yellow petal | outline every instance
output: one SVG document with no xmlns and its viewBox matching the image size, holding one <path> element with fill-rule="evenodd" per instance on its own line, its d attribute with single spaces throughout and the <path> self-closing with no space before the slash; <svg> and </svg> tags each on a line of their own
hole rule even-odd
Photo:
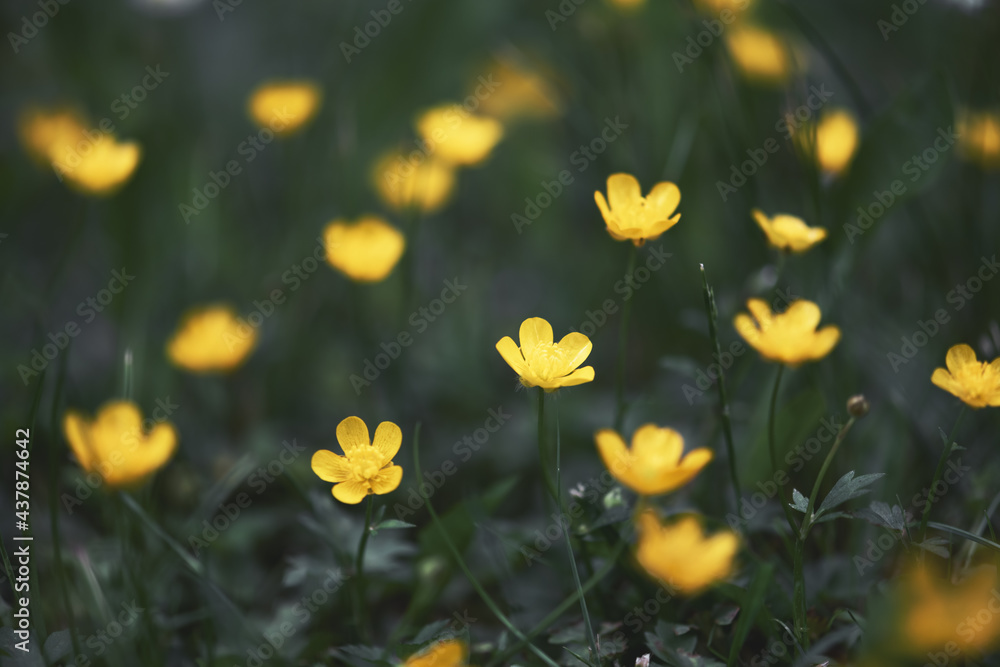
<svg viewBox="0 0 1000 667">
<path fill-rule="evenodd" d="M 978 363 L 975 352 L 969 345 L 963 344 L 958 344 L 949 349 L 946 356 L 946 364 L 949 370 L 954 374 L 960 373 L 963 368 L 970 364 Z"/>
<path fill-rule="evenodd" d="M 336 437 L 346 455 L 357 449 L 370 447 L 371 443 L 367 427 L 363 420 L 355 416 L 351 416 L 341 421 L 336 428 Z"/>
<path fill-rule="evenodd" d="M 677 465 L 683 452 L 684 443 L 683 438 L 678 432 L 670 428 L 663 428 L 651 423 L 642 426 L 634 432 L 632 439 L 632 455 L 640 466 L 653 466 L 665 468 L 671 468 Z"/>
<path fill-rule="evenodd" d="M 434 645 L 427 650 L 410 657 L 405 663 L 403 667 L 463 667 L 466 663 L 466 651 L 465 646 L 462 642 L 455 640 L 446 640 Z"/>
<path fill-rule="evenodd" d="M 87 439 L 88 425 L 82 416 L 73 411 L 68 411 L 64 418 L 64 433 L 81 467 L 88 472 L 92 470 L 93 457 Z"/>
<path fill-rule="evenodd" d="M 610 176 L 607 181 L 608 197 L 611 209 L 616 214 L 638 204 L 641 197 L 641 189 L 638 180 L 630 174 L 624 173 L 618 173 Z"/>
<path fill-rule="evenodd" d="M 527 373 L 527 366 L 520 350 L 517 345 L 509 336 L 506 336 L 496 343 L 496 348 L 503 358 L 518 375 L 524 377 Z"/>
<path fill-rule="evenodd" d="M 402 438 L 401 430 L 395 423 L 386 421 L 379 424 L 374 435 L 373 446 L 377 450 L 383 455 L 385 463 L 389 463 L 400 449 Z"/>
<path fill-rule="evenodd" d="M 773 318 L 772 312 L 770 307 L 765 301 L 756 298 L 748 299 L 747 306 L 762 330 L 767 329 L 771 323 Z"/>
<path fill-rule="evenodd" d="M 373 216 L 366 216 L 353 223 L 341 220 L 334 220 L 325 228 L 324 235 L 327 251 L 327 260 L 329 264 L 353 280 L 360 282 L 378 282 L 386 278 L 391 272 L 404 252 L 406 244 L 404 234 L 380 218 Z"/>
<path fill-rule="evenodd" d="M 252 92 L 248 102 L 248 113 L 258 126 L 270 129 L 280 136 L 288 136 L 307 123 L 314 116 L 320 105 L 322 95 L 318 86 L 309 81 L 283 81 L 262 84 Z"/>
<path fill-rule="evenodd" d="M 368 496 L 368 487 L 363 483 L 355 481 L 345 481 L 334 486 L 332 490 L 333 495 L 337 500 L 346 504 L 358 504 Z"/>
<path fill-rule="evenodd" d="M 815 339 L 814 345 L 811 351 L 811 358 L 818 359 L 825 357 L 838 343 L 841 335 L 839 328 L 835 326 L 830 325 L 817 332 Z"/>
<path fill-rule="evenodd" d="M 567 387 L 581 384 L 593 381 L 595 375 L 593 367 L 589 366 L 579 369 L 558 381 L 559 386 Z"/>
<path fill-rule="evenodd" d="M 744 313 L 738 313 L 734 319 L 734 327 L 741 336 L 756 349 L 757 344 L 761 337 L 761 333 L 752 317 Z"/>
<path fill-rule="evenodd" d="M 403 469 L 399 466 L 395 465 L 390 465 L 379 472 L 371 481 L 372 488 L 375 493 L 380 495 L 389 493 L 395 490 L 399 485 L 401 481 L 403 473 Z"/>
<path fill-rule="evenodd" d="M 791 304 L 785 312 L 784 315 L 788 322 L 789 326 L 808 331 L 814 331 L 821 320 L 821 312 L 819 307 L 815 303 L 805 300 L 797 300 Z"/>
<path fill-rule="evenodd" d="M 526 359 L 530 358 L 531 351 L 540 344 L 551 344 L 553 341 L 553 330 L 549 322 L 542 318 L 535 317 L 526 319 L 520 326 L 519 335 L 519 339 L 522 352 Z"/>
<path fill-rule="evenodd" d="M 599 191 L 595 191 L 595 201 L 606 223 L 610 228 L 613 224 L 616 226 L 613 215 L 607 204 L 604 194 Z"/>
<path fill-rule="evenodd" d="M 584 334 L 577 332 L 571 332 L 562 338 L 558 345 L 566 355 L 566 365 L 565 372 L 568 373 L 577 367 L 586 360 L 592 350 L 593 345 L 589 338 Z"/>
<path fill-rule="evenodd" d="M 698 448 L 688 453 L 683 459 L 680 464 L 680 468 L 684 470 L 692 470 L 696 472 L 700 471 L 703 467 L 713 460 L 714 454 L 712 450 L 707 448 Z"/>
<path fill-rule="evenodd" d="M 677 185 L 671 182 L 662 182 L 655 185 L 646 198 L 646 206 L 653 216 L 659 219 L 666 220 L 670 218 L 680 203 L 681 195 L 680 191 Z"/>
<path fill-rule="evenodd" d="M 629 470 L 629 455 L 624 441 L 618 433 L 610 429 L 602 429 L 595 434 L 595 442 L 599 453 L 605 466 L 618 481 L 624 481 L 623 477 L 627 475 Z"/>
<path fill-rule="evenodd" d="M 176 449 L 178 439 L 176 431 L 173 425 L 167 422 L 156 424 L 149 433 L 142 448 L 143 465 L 148 473 L 160 468 L 172 457 Z"/>
<path fill-rule="evenodd" d="M 351 470 L 348 460 L 344 457 L 327 450 L 319 450 L 313 454 L 311 462 L 311 467 L 313 471 L 320 479 L 330 482 L 341 482 L 351 478 Z"/>
</svg>

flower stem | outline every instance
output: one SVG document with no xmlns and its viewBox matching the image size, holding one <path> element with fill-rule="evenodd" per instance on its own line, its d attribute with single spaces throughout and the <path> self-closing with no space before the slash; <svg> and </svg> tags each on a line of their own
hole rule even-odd
<svg viewBox="0 0 1000 667">
<path fill-rule="evenodd" d="M 963 403 L 952 429 L 946 441 L 939 461 L 935 470 L 928 497 L 921 520 L 918 532 L 919 532 L 921 541 L 925 540 L 927 524 L 931 507 L 936 501 L 933 491 L 935 485 L 942 475 L 944 466 L 952 450 L 952 445 L 960 423 L 966 412 L 966 404 Z"/>
<path fill-rule="evenodd" d="M 374 494 L 369 494 L 367 500 L 365 520 L 363 532 L 361 537 L 355 562 L 356 586 L 355 614 L 362 638 L 367 642 L 369 638 L 369 626 L 367 616 L 367 607 L 365 599 L 366 582 L 363 571 L 364 556 L 370 533 L 374 501 Z"/>
<path fill-rule="evenodd" d="M 775 416 L 777 399 L 779 392 L 780 383 L 783 375 L 784 365 L 779 365 L 775 378 L 770 403 L 768 433 L 769 450 L 772 472 L 772 478 L 776 475 L 777 471 L 776 438 L 776 421 Z M 788 502 L 787 496 L 783 485 L 779 485 L 779 493 L 783 510 L 793 535 L 797 532 Z"/>
<path fill-rule="evenodd" d="M 616 384 L 616 412 L 614 424 L 614 429 L 620 433 L 623 425 L 626 408 L 624 392 L 627 350 L 627 334 L 633 293 L 626 298 L 622 311 L 619 340 L 618 366 Z M 631 276 L 634 271 L 637 258 L 637 249 L 634 244 L 630 244 L 629 254 L 627 262 L 626 277 Z"/>
<path fill-rule="evenodd" d="M 821 467 L 808 500 L 807 509 L 800 533 L 801 540 L 805 539 L 812 525 L 812 514 L 821 484 L 830 465 L 844 438 L 855 422 L 856 418 L 852 416 L 848 421 L 840 430 L 836 438 Z"/>
<path fill-rule="evenodd" d="M 551 457 L 548 447 L 547 441 L 544 435 L 545 411 L 545 390 L 540 387 L 538 389 L 538 432 L 537 430 L 540 467 L 542 478 L 549 495 L 555 499 L 558 507 L 559 503 L 559 494 L 557 493 L 555 485 L 549 474 L 549 468 Z"/>
</svg>

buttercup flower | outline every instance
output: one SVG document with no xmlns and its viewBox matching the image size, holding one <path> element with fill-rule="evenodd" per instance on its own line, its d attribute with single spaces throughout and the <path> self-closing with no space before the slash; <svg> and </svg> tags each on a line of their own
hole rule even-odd
<svg viewBox="0 0 1000 667">
<path fill-rule="evenodd" d="M 519 332 L 520 347 L 508 336 L 503 337 L 495 346 L 503 358 L 520 377 L 521 383 L 526 387 L 540 386 L 547 392 L 592 381 L 594 377 L 594 369 L 590 366 L 578 368 L 586 359 L 592 350 L 592 343 L 586 335 L 576 332 L 569 333 L 558 343 L 554 343 L 552 326 L 543 318 L 528 318 L 521 324 Z"/>
<path fill-rule="evenodd" d="M 95 140 L 86 139 L 73 145 L 61 143 L 50 147 L 49 158 L 55 171 L 71 185 L 86 193 L 98 195 L 107 195 L 112 193 L 129 179 L 140 161 L 142 151 L 138 143 L 133 141 L 119 142 L 112 135 L 102 134 Z"/>
<path fill-rule="evenodd" d="M 417 120 L 417 130 L 429 146 L 429 150 L 439 158 L 450 164 L 472 166 L 484 161 L 503 135 L 503 127 L 496 119 L 470 114 L 460 105 L 452 104 L 437 107 L 424 112 Z"/>
<path fill-rule="evenodd" d="M 631 450 L 627 449 L 623 438 L 615 430 L 604 429 L 597 432 L 595 436 L 596 444 L 604 464 L 616 479 L 641 495 L 652 496 L 667 493 L 682 486 L 691 480 L 714 456 L 709 448 L 700 448 L 690 452 L 682 459 L 684 444 L 682 436 L 675 430 L 646 423 L 633 434 Z"/>
<path fill-rule="evenodd" d="M 410 162 L 405 155 L 399 152 L 393 152 L 384 156 L 376 162 L 372 176 L 378 193 L 389 206 L 396 209 L 415 208 L 426 213 L 438 210 L 448 201 L 454 189 L 455 179 L 454 168 L 443 161 L 432 156 L 414 163 Z"/>
<path fill-rule="evenodd" d="M 287 81 L 262 84 L 252 92 L 248 102 L 248 112 L 255 123 L 262 128 L 269 128 L 277 134 L 283 136 L 288 136 L 306 124 L 318 111 L 322 98 L 320 89 L 316 84 L 306 81 Z"/>
<path fill-rule="evenodd" d="M 952 347 L 948 350 L 946 357 L 947 370 L 943 368 L 936 368 L 931 377 L 932 383 L 959 398 L 972 408 L 993 407 L 1000 407 L 1000 356 L 989 363 L 978 361 L 974 350 L 968 345 L 960 344 Z"/>
<path fill-rule="evenodd" d="M 380 218 L 373 216 L 366 216 L 353 223 L 338 219 L 331 222 L 324 231 L 324 237 L 327 250 L 327 260 L 332 266 L 357 282 L 378 282 L 388 276 L 402 255 L 405 247 L 405 238 L 403 234 Z"/>
<path fill-rule="evenodd" d="M 916 655 L 922 655 L 953 643 L 962 651 L 971 649 L 977 651 L 987 649 L 1000 638 L 1000 622 L 994 618 L 1000 610 L 1000 602 L 994 591 L 997 581 L 996 573 L 982 568 L 957 585 L 932 575 L 926 567 L 920 567 L 903 581 L 901 589 L 904 607 L 899 629 L 899 645 Z M 985 610 L 991 619 L 984 623 L 981 615 Z"/>
<path fill-rule="evenodd" d="M 469 92 L 479 100 L 479 111 L 484 114 L 506 120 L 521 117 L 552 117 L 561 113 L 561 105 L 557 93 L 541 74 L 504 59 L 500 59 L 485 70 L 491 72 L 487 77 L 479 76 L 470 86 Z"/>
<path fill-rule="evenodd" d="M 858 146 L 859 130 L 856 120 L 850 112 L 842 109 L 837 109 L 824 114 L 816 127 L 815 146 L 815 157 L 821 169 L 829 173 L 837 174 L 843 171 L 851 160 Z"/>
<path fill-rule="evenodd" d="M 400 428 L 392 422 L 382 422 L 376 429 L 374 443 L 370 440 L 367 426 L 360 418 L 351 416 L 338 423 L 336 437 L 346 456 L 341 456 L 327 450 L 319 450 L 312 456 L 311 467 L 315 474 L 325 481 L 336 483 L 332 490 L 333 496 L 345 504 L 356 504 L 372 493 L 380 495 L 390 493 L 398 487 L 402 479 L 403 469 L 391 462 L 401 446 L 402 436 Z"/>
<path fill-rule="evenodd" d="M 639 540 L 636 556 L 638 561 L 648 574 L 667 583 L 681 592 L 689 595 L 699 592 L 708 586 L 729 576 L 733 568 L 733 561 L 739 546 L 739 540 L 733 532 L 726 530 L 709 537 L 704 536 L 698 519 L 688 516 L 670 525 L 662 525 L 652 510 L 647 510 L 638 518 Z"/>
<path fill-rule="evenodd" d="M 59 146 L 72 146 L 84 138 L 83 133 L 86 128 L 84 119 L 73 110 L 59 110 L 50 112 L 34 108 L 23 112 L 18 123 L 18 132 L 22 144 L 30 155 L 38 162 L 46 165 L 50 164 L 50 154 L 53 148 Z"/>
<path fill-rule="evenodd" d="M 797 217 L 785 214 L 778 214 L 770 218 L 758 209 L 753 209 L 752 214 L 757 223 L 765 233 L 770 244 L 780 250 L 791 252 L 804 252 L 826 238 L 827 232 L 824 228 L 816 227 L 809 227 L 804 221 Z"/>
<path fill-rule="evenodd" d="M 760 299 L 749 299 L 747 305 L 753 317 L 742 312 L 735 317 L 734 325 L 739 334 L 766 359 L 795 367 L 804 362 L 818 360 L 828 355 L 840 338 L 840 329 L 832 325 L 816 331 L 822 315 L 816 303 L 806 300 L 799 300 L 792 303 L 784 313 L 774 315 L 767 303 Z"/>
<path fill-rule="evenodd" d="M 64 433 L 81 467 L 88 473 L 99 473 L 110 488 L 128 487 L 136 484 L 166 464 L 176 450 L 177 434 L 170 422 L 159 422 L 147 430 L 143 430 L 143 421 L 138 407 L 130 401 L 113 401 L 104 404 L 92 421 L 72 410 L 65 414 L 63 422 Z"/>
<path fill-rule="evenodd" d="M 404 667 L 464 667 L 467 663 L 467 651 L 464 643 L 457 640 L 445 640 L 434 645 L 428 649 L 412 656 L 406 660 Z"/>
<path fill-rule="evenodd" d="M 771 32 L 759 28 L 743 25 L 731 27 L 724 36 L 734 62 L 743 75 L 748 79 L 766 84 L 777 85 L 785 82 L 792 72 L 792 59 L 785 42 Z"/>
<path fill-rule="evenodd" d="M 229 371 L 243 363 L 256 344 L 257 330 L 239 319 L 231 307 L 223 305 L 211 305 L 191 310 L 185 317 L 167 345 L 167 355 L 175 365 L 193 372 Z"/>
<path fill-rule="evenodd" d="M 988 112 L 973 112 L 969 111 L 960 115 L 958 122 L 958 137 L 960 151 L 965 159 L 975 162 L 986 168 L 994 168 L 1000 166 L 1000 113 Z"/>
<path fill-rule="evenodd" d="M 608 199 L 599 191 L 595 192 L 595 200 L 607 226 L 607 230 L 614 240 L 631 240 L 636 246 L 640 246 L 648 240 L 654 240 L 680 220 L 680 213 L 674 215 L 681 198 L 680 189 L 674 184 L 666 181 L 656 184 L 646 197 L 642 197 L 639 182 L 630 174 L 618 173 L 610 176 L 607 181 Z"/>
</svg>

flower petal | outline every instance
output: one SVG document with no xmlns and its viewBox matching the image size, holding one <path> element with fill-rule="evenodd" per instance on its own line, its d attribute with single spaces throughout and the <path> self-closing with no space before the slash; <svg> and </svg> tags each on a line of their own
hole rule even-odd
<svg viewBox="0 0 1000 667">
<path fill-rule="evenodd" d="M 558 386 L 569 387 L 593 381 L 595 375 L 593 367 L 589 366 L 578 369 L 565 377 L 558 380 Z"/>
<path fill-rule="evenodd" d="M 646 198 L 646 207 L 657 221 L 662 220 L 667 220 L 671 217 L 678 206 L 681 198 L 681 192 L 677 185 L 671 182 L 662 182 L 655 185 Z"/>
<path fill-rule="evenodd" d="M 836 346 L 840 339 L 841 333 L 838 327 L 830 325 L 817 332 L 812 345 L 808 358 L 815 359 L 820 359 L 824 357 Z"/>
<path fill-rule="evenodd" d="M 761 338 L 761 332 L 754 320 L 751 316 L 744 313 L 739 313 L 734 319 L 734 327 L 739 334 L 752 346 L 756 349 Z"/>
<path fill-rule="evenodd" d="M 624 173 L 618 173 L 610 176 L 607 181 L 608 197 L 610 204 L 611 210 L 618 214 L 625 210 L 637 205 L 642 196 L 639 182 L 634 176 Z"/>
<path fill-rule="evenodd" d="M 93 456 L 87 441 L 87 434 L 89 426 L 84 418 L 79 414 L 73 411 L 68 411 L 64 418 L 64 432 L 69 444 L 81 467 L 88 472 L 92 469 Z"/>
<path fill-rule="evenodd" d="M 526 359 L 530 359 L 532 351 L 541 343 L 550 344 L 553 342 L 553 331 L 551 325 L 545 319 L 537 317 L 527 319 L 521 324 L 519 332 L 519 340 L 522 353 Z"/>
<path fill-rule="evenodd" d="M 371 442 L 367 426 L 363 420 L 355 416 L 351 416 L 341 421 L 336 428 L 336 437 L 344 452 L 348 454 L 356 449 L 370 446 Z"/>
<path fill-rule="evenodd" d="M 618 481 L 624 481 L 623 477 L 627 476 L 630 466 L 630 457 L 624 441 L 618 433 L 610 429 L 602 429 L 595 434 L 595 442 L 599 453 L 605 466 Z"/>
<path fill-rule="evenodd" d="M 978 363 L 976 357 L 975 351 L 967 344 L 958 344 L 949 349 L 946 356 L 946 364 L 948 369 L 954 374 L 958 374 L 966 366 L 973 363 Z"/>
<path fill-rule="evenodd" d="M 390 465 L 380 471 L 371 481 L 372 488 L 375 493 L 380 495 L 389 493 L 395 490 L 399 485 L 401 481 L 403 473 L 402 467 L 395 465 Z"/>
<path fill-rule="evenodd" d="M 508 364 L 518 375 L 524 377 L 527 373 L 527 365 L 522 354 L 516 343 L 508 336 L 506 336 L 496 343 L 496 348 L 503 358 Z"/>
<path fill-rule="evenodd" d="M 571 332 L 562 338 L 558 345 L 564 352 L 567 356 L 566 366 L 564 372 L 568 374 L 575 369 L 586 360 L 592 350 L 593 346 L 589 338 L 584 334 L 577 332 Z"/>
<path fill-rule="evenodd" d="M 332 490 L 333 495 L 337 500 L 346 504 L 358 504 L 368 496 L 368 487 L 364 483 L 356 481 L 344 481 L 334 486 Z"/>
<path fill-rule="evenodd" d="M 327 450 L 319 450 L 313 454 L 311 462 L 311 467 L 313 471 L 320 479 L 330 482 L 343 482 L 351 477 L 351 472 L 348 460 L 344 457 Z"/>
<path fill-rule="evenodd" d="M 807 300 L 797 300 L 791 304 L 785 312 L 781 316 L 789 327 L 798 330 L 811 332 L 815 330 L 821 319 L 821 311 L 817 304 Z"/>
<path fill-rule="evenodd" d="M 747 307 L 757 322 L 761 330 L 767 329 L 772 324 L 773 316 L 770 306 L 763 299 L 752 298 L 747 301 Z"/>
<path fill-rule="evenodd" d="M 142 463 L 148 472 L 155 471 L 164 465 L 171 457 L 176 449 L 178 441 L 177 433 L 173 425 L 167 422 L 163 422 L 156 425 L 146 437 L 145 444 L 141 449 Z"/>
<path fill-rule="evenodd" d="M 400 427 L 394 423 L 386 421 L 379 424 L 375 432 L 373 444 L 374 448 L 380 452 L 383 456 L 384 463 L 390 463 L 400 448 L 402 440 L 402 433 Z"/>
<path fill-rule="evenodd" d="M 633 433 L 631 451 L 638 464 L 645 468 L 653 467 L 665 469 L 673 469 L 679 463 L 684 447 L 683 437 L 675 430 L 650 423 L 642 426 Z"/>
<path fill-rule="evenodd" d="M 614 217 L 608 206 L 607 202 L 603 193 L 599 191 L 595 191 L 595 201 L 601 213 L 603 218 L 608 226 L 611 227 L 614 219 Z"/>
</svg>

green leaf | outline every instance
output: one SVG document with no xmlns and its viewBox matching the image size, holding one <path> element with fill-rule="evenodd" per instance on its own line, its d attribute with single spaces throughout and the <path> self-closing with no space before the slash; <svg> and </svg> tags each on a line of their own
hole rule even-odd
<svg viewBox="0 0 1000 667">
<path fill-rule="evenodd" d="M 947 547 L 950 545 L 949 541 L 943 538 L 937 537 L 933 537 L 915 545 L 920 548 L 930 552 L 943 558 L 949 558 L 949 551 Z"/>
<path fill-rule="evenodd" d="M 732 667 L 736 662 L 740 651 L 758 614 L 763 607 L 764 600 L 774 567 L 773 563 L 766 563 L 761 566 L 747 590 L 744 605 L 745 613 L 741 614 L 735 627 L 727 666 Z"/>
<path fill-rule="evenodd" d="M 868 508 L 857 510 L 851 513 L 856 518 L 863 519 L 874 525 L 884 527 L 900 533 L 904 532 L 906 527 L 906 518 L 903 509 L 898 505 L 891 506 L 884 502 L 880 501 L 873 501 Z"/>
<path fill-rule="evenodd" d="M 416 527 L 416 525 L 395 519 L 387 519 L 375 525 L 371 529 L 373 532 L 378 530 L 387 529 L 399 529 Z"/>
<path fill-rule="evenodd" d="M 800 492 L 796 489 L 793 488 L 792 496 L 793 502 L 789 505 L 794 509 L 804 513 L 808 510 L 808 499 Z"/>
<path fill-rule="evenodd" d="M 854 477 L 854 471 L 850 471 L 838 480 L 818 509 L 816 516 L 834 508 L 847 501 L 860 496 L 870 491 L 866 487 L 884 476 L 884 472 Z"/>
</svg>

